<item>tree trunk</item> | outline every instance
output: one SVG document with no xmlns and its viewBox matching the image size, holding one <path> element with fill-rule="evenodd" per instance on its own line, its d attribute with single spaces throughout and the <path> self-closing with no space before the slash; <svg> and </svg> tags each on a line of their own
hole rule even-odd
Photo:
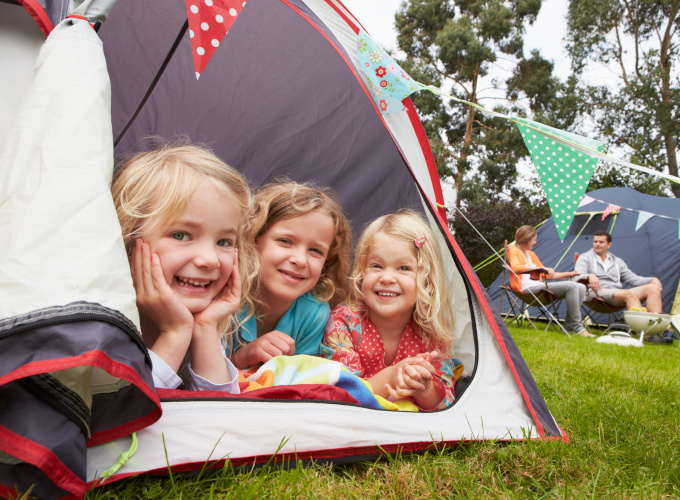
<svg viewBox="0 0 680 500">
<path fill-rule="evenodd" d="M 474 107 L 469 106 L 463 143 L 460 154 L 459 163 L 455 177 L 456 188 L 458 192 L 460 192 L 464 178 L 464 176 L 467 171 L 460 168 L 461 160 L 467 164 L 468 152 L 468 148 L 472 142 L 473 134 L 473 128 L 476 111 Z M 479 75 L 481 69 L 478 65 L 473 74 L 472 83 L 472 88 L 468 95 L 468 101 L 477 104 L 476 91 Z M 456 200 L 456 206 L 460 208 L 460 196 L 457 195 Z"/>
<path fill-rule="evenodd" d="M 669 53 L 671 41 L 671 36 L 676 16 L 678 12 L 678 0 L 671 1 L 667 27 L 662 40 L 660 54 L 660 65 L 662 73 L 661 103 L 658 116 L 660 123 L 660 128 L 664 141 L 669 172 L 673 176 L 678 176 L 678 168 L 676 151 L 675 128 L 672 121 L 671 110 L 671 91 L 670 86 L 671 64 Z M 671 183 L 671 190 L 676 198 L 680 198 L 680 184 L 676 183 Z"/>
</svg>

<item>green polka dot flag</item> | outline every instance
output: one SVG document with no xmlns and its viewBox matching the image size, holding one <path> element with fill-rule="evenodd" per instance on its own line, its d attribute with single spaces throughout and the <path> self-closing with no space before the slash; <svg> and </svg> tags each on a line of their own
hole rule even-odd
<svg viewBox="0 0 680 500">
<path fill-rule="evenodd" d="M 563 241 L 570 227 L 581 199 L 585 193 L 598 159 L 580 152 L 549 138 L 538 132 L 518 123 L 518 127 L 531 156 L 534 165 L 539 175 L 553 218 L 560 240 Z"/>
</svg>

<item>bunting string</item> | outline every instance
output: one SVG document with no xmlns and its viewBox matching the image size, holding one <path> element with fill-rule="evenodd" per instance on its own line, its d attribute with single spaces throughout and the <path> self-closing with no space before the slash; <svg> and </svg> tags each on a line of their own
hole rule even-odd
<svg viewBox="0 0 680 500">
<path fill-rule="evenodd" d="M 610 156 L 602 152 L 604 146 L 603 142 L 561 130 L 527 119 L 508 115 L 487 109 L 480 105 L 451 95 L 431 85 L 425 85 L 411 78 L 362 28 L 357 35 L 356 54 L 372 99 L 382 114 L 398 113 L 405 110 L 402 101 L 415 92 L 425 90 L 473 108 L 486 115 L 510 121 L 518 127 L 541 181 L 559 238 L 563 241 L 571 225 L 577 208 L 583 204 L 582 200 L 599 159 L 633 169 L 680 184 L 680 178 Z M 222 42 L 247 3 L 243 0 L 185 0 L 191 45 L 197 80 Z M 639 221 L 638 229 L 649 218 Z"/>
<path fill-rule="evenodd" d="M 432 86 L 426 86 L 421 84 L 422 88 L 442 96 L 472 107 L 487 115 L 506 119 L 517 124 L 522 124 L 533 131 L 541 133 L 550 139 L 556 142 L 569 147 L 576 151 L 616 164 L 644 172 L 651 175 L 664 178 L 672 182 L 680 184 L 680 178 L 666 173 L 654 170 L 629 162 L 620 159 L 569 139 L 555 134 L 555 132 L 560 132 L 562 136 L 568 134 L 576 138 L 588 139 L 585 137 L 565 132 L 534 121 L 508 115 L 489 110 L 477 104 L 450 95 Z"/>
<path fill-rule="evenodd" d="M 422 89 L 472 107 L 484 114 L 508 120 L 518 125 L 520 124 L 556 142 L 583 154 L 641 171 L 680 184 L 680 178 L 626 161 L 622 160 L 597 150 L 599 142 L 582 136 L 564 131 L 530 120 L 505 114 L 490 110 L 478 104 L 451 95 L 431 85 L 425 85 L 413 79 L 362 29 L 358 35 L 358 58 L 363 64 L 363 69 L 368 81 L 375 101 L 383 114 L 398 112 L 404 109 L 402 105 L 390 106 L 388 99 L 401 101 L 413 93 Z"/>
<path fill-rule="evenodd" d="M 602 152 L 604 146 L 603 142 L 554 128 L 528 119 L 511 116 L 487 109 L 480 105 L 451 95 L 431 85 L 425 85 L 413 79 L 362 29 L 357 35 L 357 58 L 364 73 L 365 80 L 375 104 L 382 114 L 399 113 L 405 109 L 401 101 L 416 91 L 424 90 L 471 107 L 486 115 L 510 121 L 518 127 L 540 179 L 553 216 L 553 221 L 561 241 L 566 237 L 576 211 L 585 192 L 599 160 L 605 161 L 630 168 L 680 184 L 680 178 L 619 159 Z"/>
<path fill-rule="evenodd" d="M 637 209 L 620 206 L 617 210 L 623 210 L 640 213 L 649 214 L 647 220 L 652 217 L 658 217 L 670 220 L 676 221 L 680 221 L 680 218 L 676 217 L 672 217 L 660 214 L 653 213 L 646 210 Z M 581 207 L 593 202 L 598 202 L 610 205 L 610 202 L 594 198 L 590 195 L 586 195 L 583 200 L 589 199 L 588 203 L 582 203 Z"/>
</svg>

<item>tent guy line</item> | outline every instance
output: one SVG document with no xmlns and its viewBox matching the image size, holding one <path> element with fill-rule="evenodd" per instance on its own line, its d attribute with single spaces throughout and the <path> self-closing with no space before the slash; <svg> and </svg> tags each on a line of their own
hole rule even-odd
<svg viewBox="0 0 680 500">
<path fill-rule="evenodd" d="M 369 81 L 375 101 L 383 114 L 398 112 L 404 110 L 401 104 L 392 101 L 399 101 L 422 89 L 472 107 L 485 114 L 508 120 L 518 125 L 523 125 L 534 132 L 542 135 L 577 152 L 666 179 L 672 182 L 680 184 L 680 178 L 625 161 L 599 151 L 590 146 L 603 143 L 573 133 L 564 131 L 530 120 L 508 115 L 487 109 L 480 105 L 451 95 L 431 85 L 425 85 L 413 79 L 364 31 L 360 30 L 357 36 L 357 57 L 365 63 L 362 68 Z"/>
<path fill-rule="evenodd" d="M 458 212 L 474 230 L 489 247 L 495 255 L 503 264 L 507 269 L 510 272 L 520 279 L 521 279 L 509 265 L 507 261 L 498 253 L 488 241 L 457 206 L 453 206 Z M 548 309 L 544 307 L 545 311 L 552 320 L 566 335 L 570 337 L 571 335 L 553 314 Z M 539 298 L 534 293 L 529 290 L 528 293 L 530 293 L 535 300 L 540 304 L 542 304 Z M 443 207 L 447 212 L 450 209 Z M 442 205 L 436 204 L 441 207 Z"/>
<path fill-rule="evenodd" d="M 450 95 L 432 86 L 427 86 L 423 85 L 423 89 L 427 90 L 439 95 L 473 107 L 483 113 L 488 115 L 505 119 L 517 124 L 521 124 L 528 128 L 545 136 L 550 139 L 573 149 L 577 151 L 606 161 L 637 170 L 680 184 L 680 178 L 658 171 L 616 158 L 616 157 L 598 151 L 587 146 L 584 146 L 565 138 L 560 137 L 546 130 L 547 126 L 536 122 L 507 115 L 487 109 L 477 104 Z M 537 125 L 541 125 L 539 129 Z"/>
</svg>

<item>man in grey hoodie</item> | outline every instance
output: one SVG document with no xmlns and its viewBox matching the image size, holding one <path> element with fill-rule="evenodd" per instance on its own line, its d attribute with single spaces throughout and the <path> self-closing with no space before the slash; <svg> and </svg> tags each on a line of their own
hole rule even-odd
<svg viewBox="0 0 680 500">
<path fill-rule="evenodd" d="M 587 279 L 589 286 L 585 300 L 591 300 L 596 297 L 600 297 L 610 304 L 619 305 L 625 305 L 627 309 L 642 306 L 642 302 L 646 301 L 646 307 L 649 312 L 661 313 L 662 303 L 661 297 L 662 283 L 657 277 L 641 277 L 630 270 L 623 260 L 608 252 L 613 243 L 610 233 L 603 231 L 597 231 L 593 239 L 593 249 L 579 256 L 575 268 L 580 274 L 575 280 Z M 623 289 L 621 284 L 627 284 L 635 288 Z"/>
</svg>

